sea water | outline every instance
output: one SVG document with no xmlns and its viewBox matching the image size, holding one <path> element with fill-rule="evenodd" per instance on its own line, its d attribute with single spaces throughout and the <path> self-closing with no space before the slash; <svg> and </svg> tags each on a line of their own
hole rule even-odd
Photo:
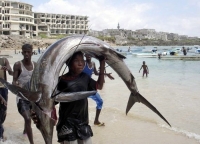
<svg viewBox="0 0 200 144">
<path fill-rule="evenodd" d="M 99 92 L 104 102 L 102 111 L 99 120 L 105 123 L 105 127 L 99 127 L 93 125 L 96 109 L 96 105 L 93 100 L 89 99 L 89 114 L 90 124 L 93 130 L 94 135 L 92 138 L 94 144 L 109 144 L 113 143 L 118 144 L 156 144 L 154 143 L 163 144 L 175 143 L 184 144 L 191 144 L 200 143 L 200 113 L 199 109 L 200 101 L 200 94 L 199 89 L 200 83 L 199 79 L 200 75 L 200 61 L 167 60 L 160 60 L 156 58 L 141 58 L 128 55 L 124 61 L 131 71 L 135 78 L 139 92 L 152 104 L 157 108 L 164 117 L 168 120 L 172 127 L 170 127 L 156 114 L 144 105 L 140 103 L 136 103 L 126 116 L 125 111 L 126 107 L 130 93 L 130 92 L 124 83 L 114 70 L 110 67 L 107 67 L 107 72 L 111 72 L 115 80 L 111 80 L 106 77 L 105 80 L 106 82 L 103 89 Z M 8 103 L 8 113 L 5 124 L 5 132 L 8 139 L 4 144 L 24 144 L 28 143 L 27 137 L 22 136 L 23 127 L 23 120 L 21 116 L 17 111 L 17 107 L 14 102 L 13 104 Z M 33 129 L 34 141 L 37 143 L 44 143 L 44 142 L 40 133 L 33 124 Z M 140 69 L 143 61 L 145 61 L 149 69 L 149 73 L 148 77 L 142 77 L 142 69 L 139 74 L 139 69 Z M 13 63 L 22 59 L 22 55 L 13 55 L 13 58 L 7 58 L 13 67 Z M 57 143 L 56 131 L 54 131 L 53 143 Z M 40 55 L 34 55 L 32 59 L 36 61 Z M 9 97 L 9 101 L 12 102 L 14 98 Z M 97 66 L 98 68 L 98 61 L 94 60 Z M 8 81 L 12 81 L 12 77 L 9 77 Z M 94 76 L 92 77 L 95 79 L 98 77 Z"/>
</svg>

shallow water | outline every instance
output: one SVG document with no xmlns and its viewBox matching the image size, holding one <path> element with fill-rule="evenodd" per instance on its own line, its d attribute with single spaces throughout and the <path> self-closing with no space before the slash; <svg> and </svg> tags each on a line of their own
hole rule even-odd
<svg viewBox="0 0 200 144">
<path fill-rule="evenodd" d="M 92 138 L 94 144 L 110 144 L 112 143 L 119 144 L 123 143 L 130 144 L 136 143 L 141 144 L 147 143 L 152 144 L 158 143 L 163 144 L 175 143 L 184 144 L 193 144 L 200 143 L 200 125 L 199 121 L 200 117 L 199 104 L 200 106 L 199 87 L 200 83 L 199 79 L 200 75 L 200 66 L 199 68 L 200 61 L 165 60 L 159 60 L 156 58 L 139 58 L 131 56 L 127 56 L 125 62 L 132 72 L 135 78 L 139 91 L 147 100 L 153 104 L 170 123 L 173 127 L 170 127 L 159 117 L 144 105 L 140 103 L 136 103 L 132 108 L 126 117 L 125 112 L 126 106 L 130 93 L 124 83 L 116 73 L 109 66 L 106 71 L 110 71 L 115 78 L 115 80 L 111 80 L 107 78 L 103 90 L 99 91 L 104 101 L 104 105 L 100 117 L 101 121 L 105 122 L 105 127 L 94 126 L 93 122 L 95 115 L 95 102 L 89 99 L 90 123 L 92 127 L 94 134 Z M 23 127 L 23 120 L 19 113 L 18 113 L 14 95 L 9 94 L 8 113 L 5 125 L 5 133 L 8 139 L 4 144 L 24 144 L 28 143 L 27 137 L 22 135 Z M 139 70 L 144 60 L 148 66 L 150 73 L 148 77 L 142 77 L 142 70 L 139 74 Z M 44 143 L 41 134 L 33 125 L 33 131 L 35 143 Z M 8 59 L 12 66 L 17 61 L 22 59 L 22 55 L 13 55 L 13 58 L 8 58 Z M 55 130 L 53 142 L 57 144 L 56 132 Z M 38 56 L 33 56 L 33 60 L 37 60 Z M 11 82 L 13 78 L 9 77 L 9 81 Z M 99 63 L 96 61 L 97 67 Z M 96 79 L 95 75 L 93 78 Z"/>
</svg>

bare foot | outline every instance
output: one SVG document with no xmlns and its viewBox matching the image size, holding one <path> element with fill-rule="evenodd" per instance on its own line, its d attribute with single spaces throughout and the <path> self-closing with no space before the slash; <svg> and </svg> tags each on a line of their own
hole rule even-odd
<svg viewBox="0 0 200 144">
<path fill-rule="evenodd" d="M 3 138 L 0 138 L 0 142 L 5 142 L 7 139 L 6 135 L 5 137 L 4 135 Z"/>
<path fill-rule="evenodd" d="M 94 125 L 99 126 L 105 126 L 105 123 L 101 122 L 103 123 L 99 122 L 98 123 L 94 123 Z"/>
</svg>

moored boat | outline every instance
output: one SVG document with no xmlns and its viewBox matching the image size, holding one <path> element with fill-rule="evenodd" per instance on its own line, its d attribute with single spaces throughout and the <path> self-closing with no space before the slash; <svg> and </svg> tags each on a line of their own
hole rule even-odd
<svg viewBox="0 0 200 144">
<path fill-rule="evenodd" d="M 163 55 L 165 56 L 161 55 L 160 58 L 160 59 L 171 60 L 200 60 L 200 55 Z"/>
</svg>

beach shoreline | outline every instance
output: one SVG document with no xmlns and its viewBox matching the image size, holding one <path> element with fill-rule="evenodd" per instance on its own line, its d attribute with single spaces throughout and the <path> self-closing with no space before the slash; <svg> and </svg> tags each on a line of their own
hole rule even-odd
<svg viewBox="0 0 200 144">
<path fill-rule="evenodd" d="M 151 59 L 128 57 L 127 56 L 126 63 L 134 75 L 137 86 L 141 94 L 153 104 L 165 117 L 173 127 L 169 127 L 163 120 L 141 103 L 135 104 L 126 117 L 125 110 L 130 92 L 116 72 L 109 67 L 107 70 L 111 72 L 115 80 L 105 79 L 106 82 L 103 89 L 99 92 L 104 102 L 103 108 L 100 117 L 100 121 L 105 123 L 105 127 L 99 127 L 92 124 L 95 117 L 96 109 L 96 103 L 92 100 L 88 98 L 89 106 L 89 123 L 92 128 L 94 136 L 92 138 L 93 144 L 112 144 L 110 143 L 120 144 L 124 143 L 129 144 L 137 143 L 138 144 L 156 144 L 154 143 L 163 144 L 175 143 L 180 144 L 200 144 L 200 139 L 199 122 L 200 114 L 198 108 L 200 104 L 199 93 L 198 87 L 200 83 L 197 78 L 199 75 L 199 67 L 194 67 L 198 62 L 188 61 L 160 61 L 156 59 Z M 24 123 L 22 116 L 18 113 L 16 101 L 16 96 L 9 91 L 8 98 L 8 104 L 7 117 L 4 124 L 7 141 L 1 144 L 28 144 L 28 138 L 22 134 Z M 150 70 L 149 78 L 142 78 L 142 74 L 138 72 L 143 60 L 145 60 Z M 44 142 L 42 135 L 32 122 L 33 134 L 35 143 L 43 144 Z M 23 58 L 21 54 L 14 54 L 14 50 L 8 50 L 7 52 L 13 57 L 8 59 L 10 64 L 12 68 L 15 63 Z M 54 127 L 53 144 L 57 144 L 57 136 L 56 127 Z M 12 83 L 12 77 L 8 74 L 8 82 Z M 33 59 L 37 60 L 40 55 L 33 55 Z M 59 107 L 57 104 L 56 109 L 58 113 Z M 94 76 L 95 80 L 98 77 Z"/>
</svg>

